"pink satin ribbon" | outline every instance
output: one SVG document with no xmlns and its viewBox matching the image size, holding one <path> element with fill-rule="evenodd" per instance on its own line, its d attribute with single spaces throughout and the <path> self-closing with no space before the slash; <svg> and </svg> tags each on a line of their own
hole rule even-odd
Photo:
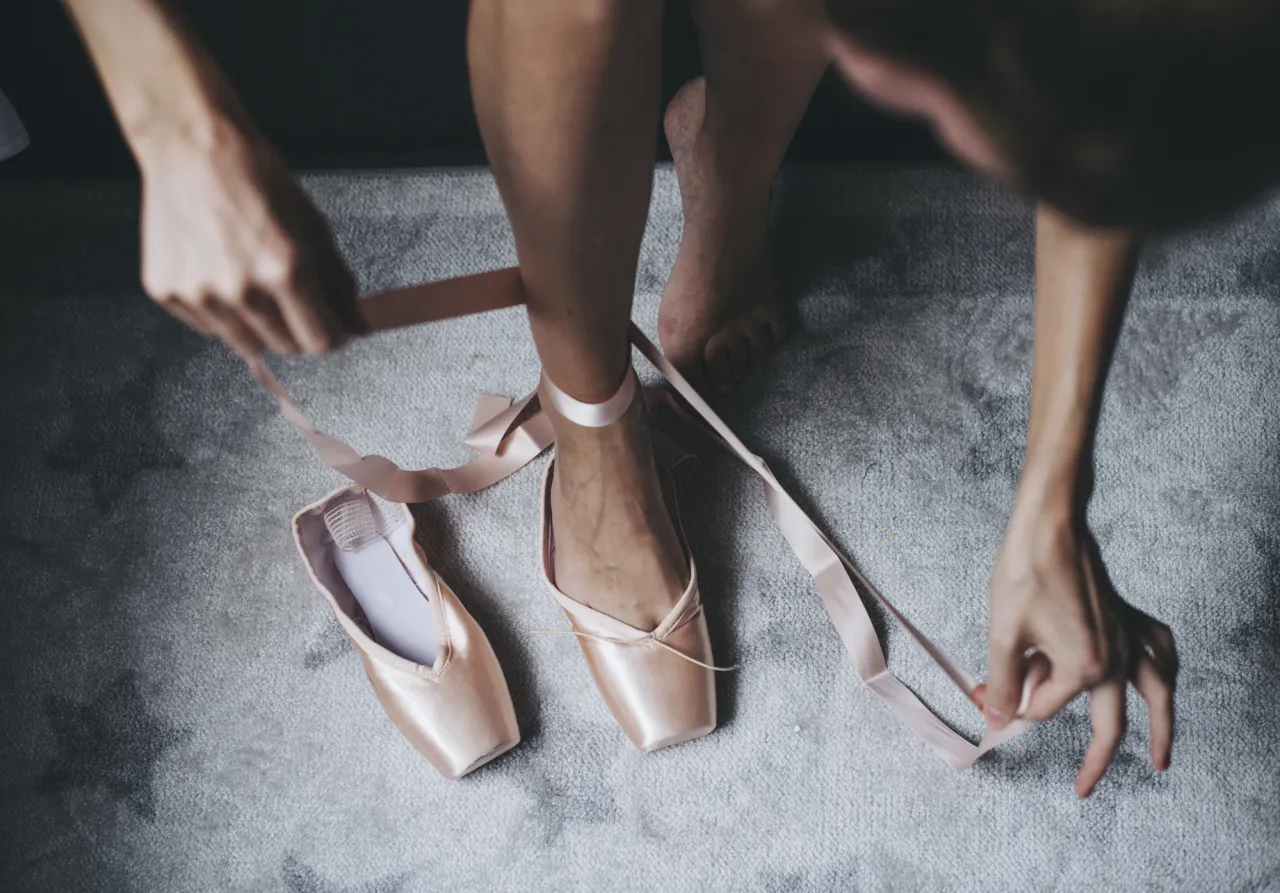
<svg viewBox="0 0 1280 893">
<path fill-rule="evenodd" d="M 1027 723 L 1018 720 L 1001 729 L 989 732 L 976 744 L 970 742 L 935 715 L 919 698 L 888 669 L 883 650 L 854 580 L 904 626 L 906 630 L 971 701 L 977 680 L 954 662 L 924 634 L 838 549 L 779 483 L 763 459 L 751 452 L 639 328 L 631 325 L 631 341 L 660 372 L 719 441 L 762 480 L 768 505 L 778 528 L 813 579 L 827 611 L 860 677 L 943 761 L 956 770 L 966 769 L 987 751 L 1024 731 Z"/>
<path fill-rule="evenodd" d="M 458 468 L 406 470 L 381 455 L 362 456 L 345 443 L 315 428 L 270 371 L 263 356 L 245 358 L 254 377 L 276 397 L 282 416 L 301 431 L 326 465 L 387 500 L 408 504 L 430 501 L 446 495 L 474 492 L 497 483 L 529 463 L 555 439 L 549 420 L 537 409 L 534 392 L 520 400 L 480 394 L 465 443 L 480 454 Z M 512 268 L 379 293 L 360 300 L 359 309 L 371 333 L 524 304 L 518 269 Z"/>
<path fill-rule="evenodd" d="M 673 398 L 668 401 L 687 421 L 701 426 L 761 479 L 774 522 L 814 581 L 824 606 L 861 679 L 945 762 L 957 771 L 967 768 L 986 752 L 1026 730 L 1026 722 L 1018 720 L 973 744 L 940 719 L 890 670 L 858 587 L 888 611 L 971 701 L 977 681 L 930 640 L 839 550 L 781 485 L 761 458 L 750 451 L 638 327 L 631 325 L 631 341 L 662 374 L 694 413 L 694 418 Z M 330 467 L 385 499 L 406 503 L 425 502 L 447 494 L 472 492 L 496 483 L 524 466 L 554 441 L 554 435 L 533 394 L 517 401 L 482 394 L 465 442 L 480 454 L 459 468 L 406 471 L 381 455 L 362 456 L 344 443 L 316 429 L 291 400 L 260 356 L 247 360 L 255 377 L 278 401 L 282 415 L 308 438 L 322 460 Z M 524 304 L 519 269 L 513 268 L 381 293 L 361 300 L 360 311 L 371 333 Z"/>
</svg>

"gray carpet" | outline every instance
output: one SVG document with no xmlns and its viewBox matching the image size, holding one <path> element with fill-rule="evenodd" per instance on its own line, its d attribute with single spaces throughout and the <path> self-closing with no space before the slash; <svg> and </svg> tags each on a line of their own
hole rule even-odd
<svg viewBox="0 0 1280 893">
<path fill-rule="evenodd" d="M 631 750 L 592 688 L 574 641 L 535 632 L 565 623 L 536 576 L 536 468 L 483 493 L 430 507 L 423 536 L 437 563 L 488 630 L 508 674 L 525 740 L 518 749 L 459 783 L 442 782 L 381 716 L 354 655 L 303 571 L 287 531 L 290 513 L 338 484 L 224 348 L 188 334 L 138 295 L 134 197 L 114 187 L 0 188 L 0 465 L 0 568 L 3 574 L 0 886 L 16 890 L 260 891 L 613 890 L 1250 890 L 1280 887 L 1280 461 L 1280 202 L 1216 230 L 1153 245 L 1146 254 L 1105 407 L 1092 523 L 1120 591 L 1174 628 L 1184 659 L 1173 767 L 1162 777 L 1147 764 L 1145 713 L 1131 704 L 1131 734 L 1093 799 L 1078 802 L 1070 785 L 1089 730 L 1082 702 L 960 775 L 940 764 L 857 680 L 807 578 L 771 524 L 757 483 L 721 455 L 705 455 L 691 483 L 685 517 L 699 561 L 718 659 L 744 668 L 720 680 L 721 728 L 707 739 L 647 756 Z M 722 404 L 725 414 L 893 598 L 964 665 L 984 667 L 984 587 L 1016 482 L 1028 395 L 1032 262 L 1028 208 L 992 188 L 951 172 L 792 172 L 779 187 L 778 240 L 784 287 L 798 297 L 796 334 L 783 355 Z M 519 310 L 362 342 L 330 358 L 276 364 L 312 417 L 361 448 L 420 464 L 456 463 L 473 393 L 523 393 L 538 371 Z M 307 178 L 367 288 L 484 270 L 514 259 L 503 212 L 485 172 Z M 681 228 L 673 175 L 661 170 L 641 265 L 636 316 L 650 331 Z M 890 659 L 905 680 L 969 732 L 978 718 L 892 623 L 887 625 Z"/>
</svg>

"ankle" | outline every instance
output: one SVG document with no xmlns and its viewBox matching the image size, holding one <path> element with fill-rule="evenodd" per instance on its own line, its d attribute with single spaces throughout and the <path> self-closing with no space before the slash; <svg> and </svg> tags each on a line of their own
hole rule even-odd
<svg viewBox="0 0 1280 893">
<path fill-rule="evenodd" d="M 647 457 L 650 453 L 643 399 L 637 397 L 618 419 L 606 425 L 595 427 L 580 425 L 561 415 L 554 406 L 544 402 L 544 408 L 551 421 L 556 434 L 556 450 L 558 456 L 568 460 L 576 467 L 581 459 L 595 465 L 603 461 L 617 462 Z"/>
<path fill-rule="evenodd" d="M 572 452 L 580 447 L 593 453 L 646 442 L 643 420 L 644 402 L 637 377 L 628 363 L 620 383 L 610 395 L 598 401 L 583 401 L 565 392 L 544 373 L 539 388 L 540 402 L 557 434 L 560 450 Z"/>
</svg>

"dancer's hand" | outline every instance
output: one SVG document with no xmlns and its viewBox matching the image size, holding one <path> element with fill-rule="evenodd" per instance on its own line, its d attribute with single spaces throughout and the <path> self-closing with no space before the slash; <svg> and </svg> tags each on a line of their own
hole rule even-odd
<svg viewBox="0 0 1280 893">
<path fill-rule="evenodd" d="M 268 348 L 284 353 L 326 351 L 361 329 L 356 311 L 354 284 L 336 249 L 326 223 L 301 190 L 282 159 L 253 124 L 221 69 L 174 5 L 160 0 L 63 0 L 82 36 L 143 177 L 141 281 L 149 295 L 180 319 L 200 331 L 220 337 L 241 354 L 252 355 Z"/>
<path fill-rule="evenodd" d="M 1150 724 L 1150 752 L 1153 765 L 1160 770 L 1168 768 L 1173 730 L 1173 694 L 1178 659 L 1169 627 L 1122 601 L 1111 584 L 1094 539 L 1083 522 L 1065 513 L 1017 508 L 995 565 L 990 584 L 989 639 L 989 680 L 979 697 L 990 726 L 1001 727 L 1017 714 L 1031 720 L 1048 720 L 1079 693 L 1089 691 L 1093 735 L 1075 784 L 1077 794 L 1087 797 L 1111 763 L 1124 732 L 1126 683 L 1131 680 L 1148 705 Z M 1030 677 L 1032 686 L 1025 704 L 1021 704 L 1024 682 Z"/>
<path fill-rule="evenodd" d="M 281 353 L 319 353 L 338 347 L 349 334 L 359 331 L 354 282 L 335 247 L 326 223 L 305 195 L 276 151 L 262 139 L 227 125 L 202 140 L 176 134 L 162 145 L 138 153 L 143 177 L 142 236 L 142 279 L 146 292 L 172 314 L 199 331 L 219 337 L 239 353 L 251 355 L 268 348 Z"/>
<path fill-rule="evenodd" d="M 1090 692 L 1093 736 L 1076 781 L 1076 793 L 1087 797 L 1112 760 L 1124 732 L 1126 684 L 1131 679 L 1149 705 L 1152 761 L 1159 770 L 1168 766 L 1173 726 L 1173 691 L 1177 660 L 1169 628 L 1124 603 L 1114 591 L 1085 518 L 1092 482 L 1092 454 L 1105 377 L 1136 264 L 1139 241 L 1137 232 L 1087 227 L 1042 204 L 1036 215 L 1036 300 L 1032 390 L 1026 450 L 1012 516 L 990 582 L 989 641 L 989 682 L 984 694 L 975 693 L 992 727 L 1001 727 L 1018 713 L 1032 720 L 1049 719 L 1080 692 Z"/>
</svg>

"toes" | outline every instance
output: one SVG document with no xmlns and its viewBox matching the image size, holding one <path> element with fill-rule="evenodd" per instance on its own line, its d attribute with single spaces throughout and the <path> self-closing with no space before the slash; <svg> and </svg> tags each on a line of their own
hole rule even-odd
<svg viewBox="0 0 1280 893">
<path fill-rule="evenodd" d="M 705 349 L 703 345 L 692 342 L 682 341 L 673 336 L 664 336 L 660 325 L 659 340 L 664 354 L 668 360 L 689 382 L 698 391 L 704 391 L 708 382 L 709 374 L 705 360 Z"/>
<path fill-rule="evenodd" d="M 707 353 L 706 362 L 708 373 L 708 382 L 717 392 L 723 392 L 729 388 L 734 380 L 734 376 L 730 363 L 728 351 L 719 348 L 713 349 L 709 346 Z"/>
<path fill-rule="evenodd" d="M 785 339 L 785 327 L 774 318 L 759 318 L 752 321 L 744 322 L 735 336 L 736 340 L 740 341 L 745 360 L 740 369 L 736 370 L 740 378 L 761 365 L 781 344 Z"/>
<path fill-rule="evenodd" d="M 748 341 L 752 366 L 760 365 L 765 359 L 780 343 L 782 339 L 778 337 L 774 324 L 768 320 L 759 320 L 751 328 Z"/>
<path fill-rule="evenodd" d="M 746 343 L 740 339 L 726 333 L 721 333 L 708 343 L 706 354 L 706 364 L 709 371 L 710 382 L 715 389 L 722 393 L 733 387 L 744 374 L 749 364 L 749 357 Z"/>
<path fill-rule="evenodd" d="M 776 313 L 738 322 L 718 331 L 703 345 L 695 339 L 686 339 L 684 330 L 665 330 L 660 322 L 659 332 L 664 351 L 671 362 L 700 391 L 724 392 L 739 384 L 741 380 L 766 360 L 787 337 L 786 323 Z"/>
<path fill-rule="evenodd" d="M 730 372 L 734 379 L 734 383 L 748 372 L 751 366 L 750 344 L 747 339 L 740 337 L 733 337 L 728 339 L 725 348 L 729 361 Z"/>
<path fill-rule="evenodd" d="M 738 331 L 722 332 L 708 343 L 706 363 L 710 372 L 711 383 L 721 391 L 727 390 L 737 384 L 750 370 L 753 364 L 751 340 Z"/>
</svg>

